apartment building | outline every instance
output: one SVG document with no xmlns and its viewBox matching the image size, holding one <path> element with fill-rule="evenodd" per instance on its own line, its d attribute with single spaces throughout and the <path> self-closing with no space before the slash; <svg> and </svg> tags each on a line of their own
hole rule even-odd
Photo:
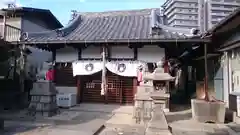
<svg viewBox="0 0 240 135">
<path fill-rule="evenodd" d="M 202 32 L 210 28 L 215 24 L 228 15 L 234 10 L 239 7 L 240 3 L 238 0 L 166 0 L 162 7 L 167 20 L 167 24 L 170 26 L 182 28 L 186 28 L 190 29 L 193 28 L 197 28 Z"/>
<path fill-rule="evenodd" d="M 206 22 L 208 23 L 206 24 L 208 28 L 210 28 L 214 25 L 216 24 L 231 13 L 233 11 L 239 7 L 240 7 L 240 1 L 238 0 L 208 0 L 207 4 L 206 2 L 207 9 L 206 7 L 206 12 L 207 20 L 210 20 Z"/>
</svg>

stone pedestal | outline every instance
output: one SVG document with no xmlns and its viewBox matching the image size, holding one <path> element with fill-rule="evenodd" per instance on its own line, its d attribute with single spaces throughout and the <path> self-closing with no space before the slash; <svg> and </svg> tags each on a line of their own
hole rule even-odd
<svg viewBox="0 0 240 135">
<path fill-rule="evenodd" d="M 153 92 L 151 93 L 151 97 L 154 101 L 154 104 L 159 106 L 164 112 L 169 112 L 170 108 L 169 110 L 169 102 L 170 94 L 159 92 Z"/>
<path fill-rule="evenodd" d="M 224 123 L 225 117 L 225 104 L 221 102 L 208 102 L 204 100 L 192 99 L 191 102 L 192 112 L 192 116 L 195 121 L 204 123 L 207 122 Z"/>
<path fill-rule="evenodd" d="M 54 83 L 49 81 L 40 81 L 33 84 L 33 89 L 30 93 L 31 97 L 31 101 L 29 107 L 29 111 L 32 115 L 39 116 L 50 117 L 56 114 L 57 113 L 57 109 L 56 96 L 57 92 Z"/>
<path fill-rule="evenodd" d="M 136 95 L 135 98 L 135 103 L 134 107 L 133 118 L 134 118 L 136 119 L 136 123 L 141 124 L 141 123 L 145 123 L 146 124 L 152 117 L 152 101 L 151 97 L 147 94 L 142 94 L 140 95 Z"/>
<path fill-rule="evenodd" d="M 153 110 L 152 114 L 153 114 L 152 118 L 149 123 L 146 131 L 146 135 L 152 135 L 157 134 L 170 135 L 170 133 L 168 129 L 168 124 L 164 113 L 162 108 L 162 104 L 160 103 L 155 103 L 153 106 Z"/>
</svg>

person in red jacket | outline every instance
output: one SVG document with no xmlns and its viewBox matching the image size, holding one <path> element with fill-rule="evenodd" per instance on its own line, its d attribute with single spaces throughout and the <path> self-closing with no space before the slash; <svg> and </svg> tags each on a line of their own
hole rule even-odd
<svg viewBox="0 0 240 135">
<path fill-rule="evenodd" d="M 49 69 L 46 73 L 46 80 L 50 81 L 54 81 L 54 76 L 55 72 L 53 68 L 52 67 L 50 68 Z"/>
</svg>

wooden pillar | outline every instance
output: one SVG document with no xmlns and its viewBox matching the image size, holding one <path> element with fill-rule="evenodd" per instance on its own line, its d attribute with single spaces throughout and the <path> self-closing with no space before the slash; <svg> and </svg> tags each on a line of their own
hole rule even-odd
<svg viewBox="0 0 240 135">
<path fill-rule="evenodd" d="M 138 81 L 136 77 L 134 77 L 133 80 L 133 98 L 134 96 L 133 100 L 133 104 L 135 100 L 134 101 L 135 95 L 137 92 L 137 88 L 138 84 L 137 86 L 138 82 Z"/>
<path fill-rule="evenodd" d="M 14 60 L 14 65 L 13 69 L 14 67 L 13 76 L 13 80 L 16 81 L 17 81 L 17 75 L 16 77 L 17 73 L 16 70 L 17 72 L 17 48 L 18 47 L 14 46 L 14 50 L 13 54 Z"/>
<path fill-rule="evenodd" d="M 205 75 L 205 80 L 204 80 L 205 82 L 204 87 L 205 85 L 204 89 L 205 93 L 205 100 L 208 101 L 209 101 L 208 88 L 208 72 L 207 57 L 207 44 L 204 44 L 204 61 Z"/>
<path fill-rule="evenodd" d="M 77 102 L 78 104 L 81 103 L 81 99 L 82 101 L 81 96 L 82 96 L 81 93 L 81 77 L 80 76 L 76 76 L 77 78 Z"/>
<path fill-rule="evenodd" d="M 81 92 L 82 94 L 81 89 L 81 76 L 76 76 L 77 82 L 77 103 L 81 103 L 81 99 L 82 101 L 81 96 L 82 98 Z M 81 60 L 82 58 L 82 49 L 80 48 L 78 48 L 78 60 Z"/>
<path fill-rule="evenodd" d="M 133 87 L 133 104 L 135 101 L 135 94 L 137 93 L 137 89 L 138 83 L 137 77 L 134 77 L 133 80 L 133 85 L 132 83 Z M 138 57 L 138 48 L 136 47 L 133 48 L 134 56 L 134 60 L 137 60 L 138 59 L 137 55 Z"/>
<path fill-rule="evenodd" d="M 137 60 L 138 52 L 138 48 L 134 47 L 133 49 L 134 55 L 134 60 Z"/>
<path fill-rule="evenodd" d="M 106 60 L 106 49 L 105 45 L 103 45 L 102 50 L 102 64 L 103 62 L 102 66 L 103 66 L 102 72 L 102 76 L 101 91 L 101 95 L 104 95 L 105 97 L 105 103 L 108 103 L 108 93 L 106 85 L 106 66 L 105 68 Z"/>
<path fill-rule="evenodd" d="M 78 48 L 78 60 L 81 60 L 82 58 L 82 48 Z"/>
<path fill-rule="evenodd" d="M 52 61 L 55 62 L 55 65 L 53 66 L 54 72 L 54 78 L 53 82 L 55 83 L 56 81 L 56 49 L 54 49 L 56 48 L 52 49 Z"/>
</svg>

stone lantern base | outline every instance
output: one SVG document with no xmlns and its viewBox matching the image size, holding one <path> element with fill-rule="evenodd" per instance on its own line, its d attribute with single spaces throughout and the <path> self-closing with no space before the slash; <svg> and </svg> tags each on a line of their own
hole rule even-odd
<svg viewBox="0 0 240 135">
<path fill-rule="evenodd" d="M 29 111 L 31 114 L 32 115 L 36 117 L 40 116 L 46 117 L 50 117 L 57 114 L 58 106 L 57 108 L 56 98 L 57 90 L 56 92 L 55 86 L 53 82 L 45 81 L 38 81 L 33 84 L 33 89 L 30 93 L 31 97 L 31 101 L 29 107 Z"/>
<path fill-rule="evenodd" d="M 192 113 L 192 117 L 195 121 L 204 123 L 209 122 L 220 123 L 224 123 L 225 117 L 225 104 L 221 102 L 208 102 L 204 100 L 192 99 L 191 101 Z"/>
</svg>

